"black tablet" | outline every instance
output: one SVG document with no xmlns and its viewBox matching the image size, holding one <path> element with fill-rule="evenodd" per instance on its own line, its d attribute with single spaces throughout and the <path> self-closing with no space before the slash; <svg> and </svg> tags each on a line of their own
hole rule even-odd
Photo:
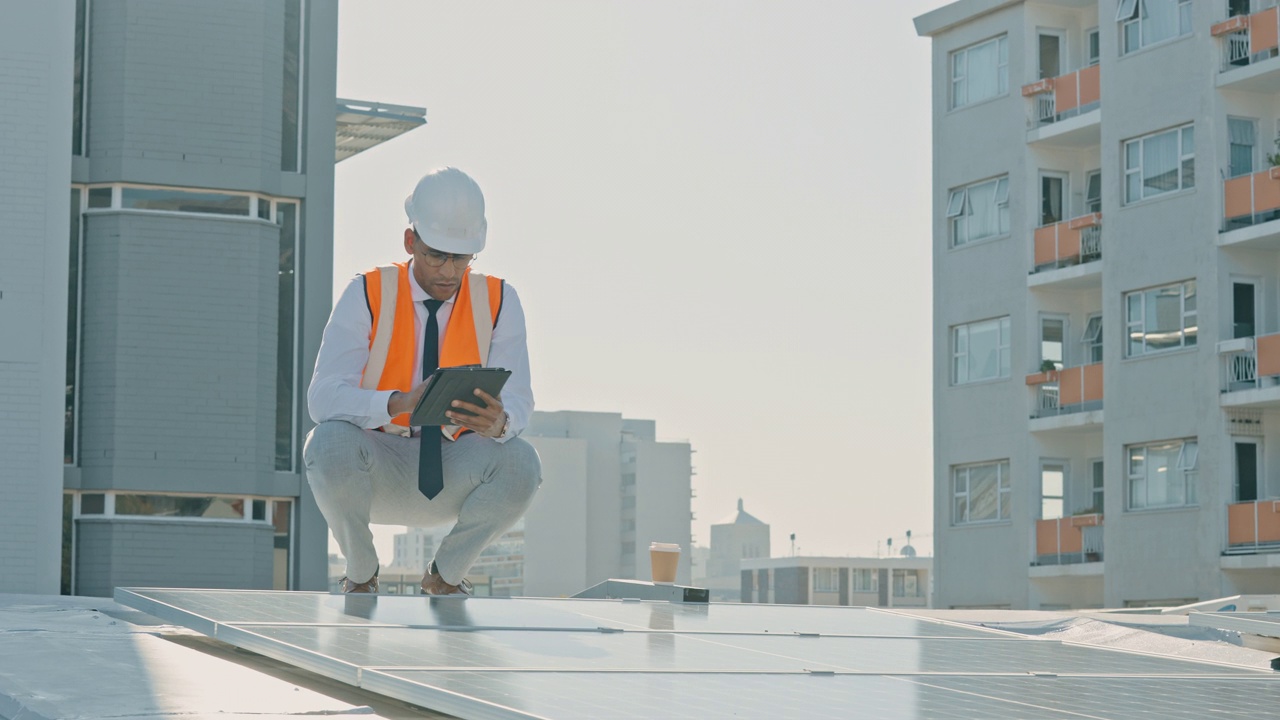
<svg viewBox="0 0 1280 720">
<path fill-rule="evenodd" d="M 510 370 L 475 366 L 442 368 L 436 370 L 428 379 L 428 385 L 411 415 L 410 424 L 414 426 L 434 426 L 455 424 L 444 414 L 452 408 L 452 401 L 459 400 L 484 407 L 484 401 L 473 393 L 477 389 L 481 389 L 496 399 L 511 374 Z"/>
</svg>

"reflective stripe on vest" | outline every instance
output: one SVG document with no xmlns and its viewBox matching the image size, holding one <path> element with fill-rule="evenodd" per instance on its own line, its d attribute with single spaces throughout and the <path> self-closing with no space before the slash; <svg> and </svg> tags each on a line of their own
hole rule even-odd
<svg viewBox="0 0 1280 720">
<path fill-rule="evenodd" d="M 370 354 L 362 376 L 361 387 L 365 389 L 410 391 L 420 381 L 421 367 L 415 367 L 420 342 L 415 333 L 416 315 L 409 284 L 408 262 L 375 268 L 365 273 L 365 294 L 372 319 Z M 468 272 L 463 276 L 440 347 L 439 366 L 487 365 L 493 328 L 501 310 L 503 281 L 499 278 Z M 402 413 L 381 429 L 400 435 L 409 435 L 409 413 Z M 454 426 L 445 426 L 442 430 L 446 436 L 456 439 L 464 431 Z"/>
</svg>

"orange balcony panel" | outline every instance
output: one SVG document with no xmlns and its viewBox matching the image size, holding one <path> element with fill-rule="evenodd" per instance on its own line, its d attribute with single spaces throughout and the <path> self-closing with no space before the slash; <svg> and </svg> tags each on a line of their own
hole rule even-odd
<svg viewBox="0 0 1280 720">
<path fill-rule="evenodd" d="M 1050 555 L 1074 553 L 1081 553 L 1083 548 L 1082 531 L 1077 527 L 1073 527 L 1070 522 L 1070 518 L 1065 519 L 1036 520 L 1036 541 L 1037 555 Z"/>
<path fill-rule="evenodd" d="M 1072 258 L 1080 255 L 1080 231 L 1070 229 L 1068 223 L 1059 223 L 1057 259 Z"/>
<path fill-rule="evenodd" d="M 1103 515 L 1095 513 L 1091 514 L 1073 516 L 1068 519 L 1073 527 L 1100 526 L 1103 524 Z"/>
<path fill-rule="evenodd" d="M 1084 402 L 1091 402 L 1103 400 L 1103 363 L 1096 363 L 1082 367 L 1083 380 L 1083 389 L 1082 393 Z"/>
<path fill-rule="evenodd" d="M 1069 220 L 1067 225 L 1069 229 L 1077 230 L 1092 226 L 1101 225 L 1101 212 L 1093 213 L 1075 218 Z"/>
<path fill-rule="evenodd" d="M 1280 375 L 1280 334 L 1272 334 L 1259 337 L 1256 340 L 1257 364 L 1257 374 L 1261 377 Z"/>
<path fill-rule="evenodd" d="M 1058 256 L 1057 246 L 1058 226 L 1054 224 L 1038 228 L 1034 232 L 1034 259 L 1036 265 L 1051 263 L 1057 260 Z"/>
<path fill-rule="evenodd" d="M 1224 184 L 1224 214 L 1226 218 L 1235 218 L 1253 215 L 1252 202 L 1252 190 L 1253 176 L 1242 176 L 1226 180 Z"/>
<path fill-rule="evenodd" d="M 1030 84 L 1022 86 L 1022 96 L 1027 97 L 1051 91 L 1054 89 L 1054 78 L 1045 78 Z"/>
<path fill-rule="evenodd" d="M 1081 103 L 1078 93 L 1078 87 L 1079 73 L 1071 73 L 1057 77 L 1054 81 L 1055 101 L 1055 111 L 1060 114 L 1067 112 L 1078 107 Z"/>
<path fill-rule="evenodd" d="M 1253 174 L 1253 212 L 1257 213 L 1280 208 L 1280 179 L 1272 179 L 1270 170 Z"/>
<path fill-rule="evenodd" d="M 1211 27 L 1211 36 L 1216 37 L 1248 28 L 1250 24 L 1249 16 L 1245 15 L 1240 15 L 1223 22 L 1217 23 Z"/>
<path fill-rule="evenodd" d="M 1095 65 L 1078 71 L 1079 79 L 1079 102 L 1081 107 L 1100 102 L 1100 65 Z"/>
<path fill-rule="evenodd" d="M 1280 501 L 1271 500 L 1237 503 L 1228 505 L 1228 543 L 1234 545 L 1280 542 Z"/>
<path fill-rule="evenodd" d="M 1256 54 L 1280 47 L 1280 9 L 1270 7 L 1270 9 L 1251 15 L 1249 20 L 1250 34 L 1250 54 Z"/>
<path fill-rule="evenodd" d="M 1046 371 L 1027 375 L 1025 381 L 1027 386 L 1036 386 L 1050 383 L 1057 382 L 1059 378 L 1059 371 Z"/>
<path fill-rule="evenodd" d="M 1080 404 L 1084 401 L 1083 392 L 1083 374 L 1080 367 L 1063 369 L 1060 376 L 1059 401 L 1059 406 Z"/>
</svg>

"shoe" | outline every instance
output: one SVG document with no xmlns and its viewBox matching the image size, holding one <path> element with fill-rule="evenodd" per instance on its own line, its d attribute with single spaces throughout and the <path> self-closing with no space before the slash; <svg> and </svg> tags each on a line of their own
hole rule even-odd
<svg viewBox="0 0 1280 720">
<path fill-rule="evenodd" d="M 367 581 L 362 583 L 355 582 L 344 576 L 341 581 L 341 589 L 343 593 L 371 593 L 376 594 L 378 591 L 378 578 L 376 574 Z"/>
<path fill-rule="evenodd" d="M 424 576 L 421 585 L 421 594 L 428 595 L 458 595 L 469 596 L 473 595 L 473 586 L 467 579 L 462 579 L 459 585 L 452 585 L 443 580 L 442 576 L 429 570 Z"/>
</svg>

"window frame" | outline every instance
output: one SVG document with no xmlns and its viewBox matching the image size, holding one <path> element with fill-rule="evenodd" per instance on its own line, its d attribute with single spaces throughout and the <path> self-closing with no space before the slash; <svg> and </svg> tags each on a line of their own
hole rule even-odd
<svg viewBox="0 0 1280 720">
<path fill-rule="evenodd" d="M 1121 155 L 1123 181 L 1123 205 L 1129 206 L 1160 197 L 1195 189 L 1195 152 L 1194 121 L 1126 140 L 1122 142 Z M 1146 190 L 1148 179 L 1144 176 L 1145 167 L 1146 142 L 1171 133 L 1175 135 L 1178 145 L 1178 159 L 1177 166 L 1178 188 L 1148 194 Z M 1138 178 L 1139 198 L 1130 197 L 1131 188 L 1130 181 L 1131 175 Z M 1136 163 L 1130 168 L 1130 147 L 1137 147 Z M 1188 136 L 1190 140 L 1190 152 L 1186 150 Z M 1189 161 L 1191 172 L 1187 171 Z"/>
<path fill-rule="evenodd" d="M 811 574 L 811 590 L 814 594 L 819 593 L 833 594 L 839 592 L 839 568 L 833 567 L 813 567 Z M 820 583 L 820 578 L 830 581 Z"/>
<path fill-rule="evenodd" d="M 1196 484 L 1198 477 L 1198 438 L 1189 437 L 1125 445 L 1126 477 L 1125 512 L 1137 512 L 1199 506 Z M 1168 502 L 1156 505 L 1150 502 L 1153 481 L 1159 477 L 1148 472 L 1151 465 L 1149 458 L 1151 450 L 1155 448 L 1168 449 L 1174 443 L 1180 444 L 1173 468 L 1164 467 L 1166 480 L 1176 472 L 1181 472 L 1182 502 Z M 1135 472 L 1135 451 L 1142 451 L 1141 472 Z M 1139 484 L 1146 501 L 1141 504 L 1137 502 Z M 1169 495 L 1173 484 L 1167 484 L 1165 495 Z"/>
<path fill-rule="evenodd" d="M 1037 227 L 1045 227 L 1069 220 L 1071 216 L 1069 205 L 1071 196 L 1070 187 L 1070 173 L 1052 170 L 1039 170 L 1038 175 L 1038 202 L 1039 218 Z M 1045 221 L 1045 210 L 1046 200 L 1051 199 L 1046 196 L 1046 183 L 1055 180 L 1060 182 L 1058 203 L 1060 219 L 1052 221 Z"/>
<path fill-rule="evenodd" d="M 1086 67 L 1091 67 L 1100 63 L 1101 46 L 1100 41 L 1100 29 L 1097 25 L 1086 30 L 1084 34 L 1084 51 L 1083 55 L 1086 59 Z"/>
<path fill-rule="evenodd" d="M 953 249 L 981 242 L 1010 236 L 1009 183 L 1009 176 L 1007 174 L 988 178 L 950 189 L 945 215 L 948 222 L 948 239 L 950 248 Z M 968 225 L 969 220 L 973 215 L 970 197 L 974 190 L 994 183 L 992 199 L 996 221 L 996 231 L 992 234 L 972 238 Z M 964 240 L 960 239 L 960 222 L 965 223 Z"/>
<path fill-rule="evenodd" d="M 1260 123 L 1256 118 L 1228 115 L 1227 120 L 1228 141 L 1227 146 L 1227 158 L 1228 162 L 1227 175 L 1228 179 L 1245 176 L 1257 172 L 1260 166 L 1258 154 L 1259 148 L 1258 144 Z M 1232 122 L 1240 122 L 1247 123 L 1252 127 L 1254 143 L 1250 148 L 1250 156 L 1249 169 L 1238 173 L 1232 159 L 1232 149 L 1238 145 L 1232 142 L 1231 131 Z"/>
<path fill-rule="evenodd" d="M 1056 362 L 1056 371 L 1072 366 L 1069 348 L 1070 328 L 1070 316 L 1066 314 L 1054 313 L 1041 313 L 1039 317 L 1038 330 L 1038 345 L 1037 349 L 1039 360 L 1038 368 L 1043 366 L 1044 362 L 1052 359 L 1045 357 L 1045 346 L 1046 342 L 1045 335 L 1046 323 L 1056 322 L 1061 323 L 1061 359 Z"/>
<path fill-rule="evenodd" d="M 1122 295 L 1122 305 L 1125 316 L 1125 337 L 1124 354 L 1125 358 L 1137 358 L 1182 350 L 1198 346 L 1198 298 L 1195 309 L 1187 310 L 1188 298 L 1196 295 L 1196 281 L 1191 279 L 1184 281 L 1127 292 Z M 1146 328 L 1147 294 L 1175 287 L 1181 288 L 1179 316 L 1182 324 L 1179 333 L 1179 344 L 1175 347 L 1156 349 L 1145 349 L 1138 353 L 1133 352 L 1134 332 L 1135 328 L 1141 331 L 1143 348 L 1148 346 L 1147 337 L 1153 333 L 1148 333 Z M 1130 320 L 1130 300 L 1136 296 L 1140 298 L 1141 319 L 1137 321 Z"/>
<path fill-rule="evenodd" d="M 1117 10 L 1116 20 L 1119 25 L 1118 39 L 1121 57 L 1127 56 L 1145 49 L 1191 35 L 1194 31 L 1193 20 L 1190 16 L 1191 0 L 1177 0 L 1175 8 L 1178 28 L 1175 34 L 1169 37 L 1149 41 L 1145 38 L 1144 23 L 1146 0 L 1120 0 Z M 1137 41 L 1135 46 L 1129 47 L 1130 28 L 1136 28 Z"/>
<path fill-rule="evenodd" d="M 955 325 L 951 327 L 951 374 L 952 386 L 958 386 L 991 381 L 1007 380 L 1011 375 L 1011 316 L 1005 315 Z M 969 355 L 971 327 L 986 323 L 997 323 L 997 374 L 989 377 L 970 378 L 968 361 L 971 359 Z M 960 380 L 958 376 L 959 360 L 965 358 L 966 379 Z M 963 352 L 961 348 L 961 330 L 964 331 Z"/>
<path fill-rule="evenodd" d="M 1102 176 L 1101 169 L 1090 170 L 1085 173 L 1084 192 L 1085 213 L 1100 213 L 1102 209 Z M 1090 189 L 1094 178 L 1097 178 L 1097 196 L 1090 196 Z"/>
<path fill-rule="evenodd" d="M 948 55 L 949 95 L 948 110 L 956 110 L 1000 97 L 1009 96 L 1009 67 L 1008 34 L 1006 33 L 968 45 L 953 51 Z M 972 100 L 968 98 L 969 81 L 973 76 L 968 61 L 969 53 L 979 48 L 992 43 L 996 44 L 996 53 L 995 78 L 996 92 L 992 95 Z M 963 83 L 964 97 L 963 101 L 959 98 L 960 93 L 957 88 L 958 83 Z M 961 71 L 956 62 L 963 56 L 963 70 Z"/>
<path fill-rule="evenodd" d="M 1081 338 L 1083 365 L 1088 365 L 1101 363 L 1104 345 L 1105 329 L 1102 313 L 1092 313 L 1087 315 L 1084 329 Z"/>
<path fill-rule="evenodd" d="M 1011 505 L 1012 493 L 1009 458 L 1000 460 L 965 464 L 953 466 L 951 471 L 952 497 L 950 505 L 952 526 L 987 525 L 1012 522 Z M 973 506 L 971 475 L 973 469 L 991 467 L 996 468 L 996 510 L 994 518 L 970 519 L 970 510 Z M 964 499 L 964 518 L 959 517 L 958 507 L 960 498 Z M 964 488 L 961 492 L 960 477 L 964 473 Z"/>
<path fill-rule="evenodd" d="M 1040 499 L 1038 509 L 1038 519 L 1059 519 L 1070 516 L 1068 512 L 1070 496 L 1069 488 L 1071 475 L 1070 464 L 1068 460 L 1059 458 L 1041 458 L 1039 465 L 1039 476 L 1038 480 Z M 1062 478 L 1060 491 L 1058 495 L 1046 495 L 1044 482 L 1046 469 L 1051 467 L 1056 467 L 1061 469 Z M 1047 517 L 1045 513 L 1045 501 L 1056 499 L 1059 504 L 1059 514 L 1055 517 Z"/>
</svg>

